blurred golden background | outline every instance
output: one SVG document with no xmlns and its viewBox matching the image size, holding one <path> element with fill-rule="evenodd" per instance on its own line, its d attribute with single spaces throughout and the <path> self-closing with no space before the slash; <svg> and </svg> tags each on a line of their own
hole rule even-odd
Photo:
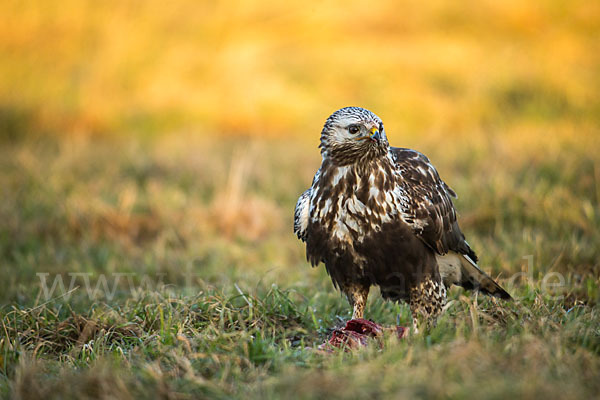
<svg viewBox="0 0 600 400">
<path fill-rule="evenodd" d="M 600 3 L 593 1 L 482 1 L 478 2 L 416 1 L 327 1 L 310 3 L 296 0 L 286 2 L 245 0 L 231 1 L 116 1 L 66 0 L 59 2 L 35 0 L 4 0 L 0 17 L 0 121 L 3 137 L 15 138 L 29 133 L 60 135 L 151 135 L 192 131 L 194 135 L 308 136 L 314 141 L 326 116 L 345 105 L 361 105 L 381 115 L 392 138 L 402 135 L 471 135 L 497 130 L 515 132 L 518 137 L 549 131 L 573 135 L 597 135 L 600 114 Z"/>
<path fill-rule="evenodd" d="M 481 1 L 476 3 L 435 1 L 260 2 L 256 1 L 52 1 L 6 0 L 0 15 L 0 258 L 7 260 L 4 299 L 24 301 L 36 283 L 36 272 L 67 273 L 72 271 L 166 273 L 169 282 L 180 283 L 182 270 L 192 265 L 204 280 L 223 286 L 259 282 L 313 286 L 315 281 L 330 289 L 324 269 L 310 270 L 304 259 L 304 247 L 292 234 L 293 209 L 298 196 L 308 186 L 321 161 L 317 146 L 322 125 L 331 112 L 349 104 L 369 108 L 383 118 L 391 145 L 418 149 L 430 157 L 442 176 L 457 193 L 461 227 L 480 256 L 485 269 L 508 276 L 523 268 L 522 256 L 534 254 L 538 270 L 576 271 L 584 276 L 598 269 L 600 238 L 600 3 L 596 1 Z"/>
</svg>

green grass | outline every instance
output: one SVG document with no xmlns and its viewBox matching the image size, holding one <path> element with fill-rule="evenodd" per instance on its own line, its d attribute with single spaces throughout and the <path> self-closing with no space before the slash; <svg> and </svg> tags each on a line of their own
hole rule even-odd
<svg viewBox="0 0 600 400">
<path fill-rule="evenodd" d="M 514 126 L 504 134 L 490 132 L 446 138 L 448 146 L 440 146 L 436 137 L 393 137 L 393 142 L 417 148 L 430 156 L 445 180 L 460 194 L 457 203 L 464 232 L 481 257 L 481 265 L 509 289 L 517 301 L 502 302 L 454 289 L 448 310 L 433 330 L 401 341 L 388 339 L 383 349 L 376 346 L 352 353 L 315 351 L 333 329 L 351 316 L 346 300 L 334 290 L 323 268 L 311 269 L 305 261 L 303 245 L 291 233 L 293 207 L 297 197 L 308 184 L 320 161 L 316 143 L 251 140 L 208 141 L 174 136 L 150 140 L 23 139 L 0 146 L 0 392 L 3 397 L 36 398 L 204 398 L 351 398 L 443 397 L 460 398 L 592 398 L 600 392 L 600 252 L 600 163 L 597 131 L 576 135 L 530 131 L 527 136 Z M 410 322 L 407 306 L 383 302 L 374 290 L 365 316 L 385 325 Z M 66 291 L 59 288 L 46 300 L 39 273 L 46 274 L 47 285 L 62 276 Z M 550 287 L 562 277 L 564 285 Z"/>
</svg>

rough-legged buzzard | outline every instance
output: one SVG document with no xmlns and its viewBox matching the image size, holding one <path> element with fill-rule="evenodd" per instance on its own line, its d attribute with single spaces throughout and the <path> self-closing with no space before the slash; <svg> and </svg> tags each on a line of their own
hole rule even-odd
<svg viewBox="0 0 600 400">
<path fill-rule="evenodd" d="M 408 301 L 415 326 L 420 319 L 431 323 L 439 315 L 446 300 L 446 288 L 454 284 L 508 300 L 511 296 L 477 266 L 477 256 L 466 241 L 458 225 L 452 198 L 457 195 L 440 177 L 428 158 L 417 151 L 389 146 L 381 119 L 370 111 L 357 107 L 346 107 L 335 112 L 327 119 L 321 134 L 322 163 L 313 180 L 311 187 L 300 196 L 295 209 L 294 232 L 306 245 L 307 259 L 314 265 L 323 262 L 333 282 L 347 297 L 353 308 L 353 318 L 362 318 L 370 286 L 378 284 L 385 299 Z"/>
</svg>

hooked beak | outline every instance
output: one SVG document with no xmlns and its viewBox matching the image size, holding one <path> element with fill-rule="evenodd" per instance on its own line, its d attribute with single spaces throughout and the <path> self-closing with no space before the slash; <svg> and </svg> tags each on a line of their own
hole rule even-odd
<svg viewBox="0 0 600 400">
<path fill-rule="evenodd" d="M 381 140 L 380 132 L 379 131 L 377 127 L 373 127 L 370 131 L 371 134 L 370 139 L 373 141 L 377 141 Z"/>
<path fill-rule="evenodd" d="M 369 136 L 362 136 L 355 139 L 355 140 L 359 141 L 366 140 L 370 140 L 373 142 L 377 142 L 382 139 L 379 131 L 377 127 L 372 127 L 369 131 L 371 135 Z"/>
</svg>

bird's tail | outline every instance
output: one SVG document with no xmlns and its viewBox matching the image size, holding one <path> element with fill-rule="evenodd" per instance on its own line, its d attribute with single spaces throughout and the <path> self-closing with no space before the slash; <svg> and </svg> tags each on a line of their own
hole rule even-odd
<svg viewBox="0 0 600 400">
<path fill-rule="evenodd" d="M 507 292 L 489 276 L 479 268 L 477 264 L 467 255 L 462 254 L 460 255 L 461 271 L 461 280 L 460 285 L 468 289 L 472 289 L 480 291 L 486 294 L 508 300 L 513 299 L 508 292 Z"/>
</svg>

